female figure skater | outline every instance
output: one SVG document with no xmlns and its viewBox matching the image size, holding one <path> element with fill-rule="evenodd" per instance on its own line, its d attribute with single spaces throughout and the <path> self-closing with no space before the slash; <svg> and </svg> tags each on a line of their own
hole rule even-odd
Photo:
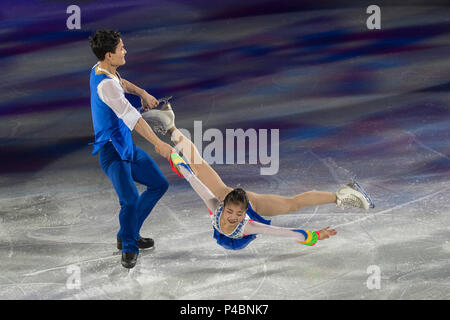
<svg viewBox="0 0 450 320">
<path fill-rule="evenodd" d="M 355 182 L 340 187 L 336 193 L 316 191 L 310 191 L 289 197 L 271 194 L 259 194 L 239 188 L 234 189 L 226 185 L 219 176 L 200 155 L 194 144 L 181 133 L 175 126 L 174 121 L 175 117 L 168 99 L 162 100 L 163 106 L 159 109 L 153 109 L 143 113 L 142 117 L 150 123 L 158 123 L 160 132 L 170 134 L 171 140 L 176 144 L 175 149 L 182 153 L 187 162 L 176 153 L 172 153 L 170 162 L 173 170 L 179 175 L 187 180 L 206 205 L 209 210 L 214 230 L 214 237 L 219 245 L 227 249 L 237 250 L 245 248 L 249 243 L 255 239 L 257 234 L 268 234 L 292 238 L 303 245 L 313 246 L 317 241 L 326 239 L 337 234 L 335 230 L 328 227 L 316 231 L 278 227 L 270 225 L 271 221 L 260 216 L 275 216 L 297 211 L 305 207 L 333 203 L 342 208 L 349 206 L 359 207 L 367 210 L 375 206 L 370 198 L 360 186 Z"/>
</svg>

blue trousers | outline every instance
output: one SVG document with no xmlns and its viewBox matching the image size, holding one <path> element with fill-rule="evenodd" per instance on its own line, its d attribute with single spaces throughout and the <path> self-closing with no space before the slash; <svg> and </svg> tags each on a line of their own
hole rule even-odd
<svg viewBox="0 0 450 320">
<path fill-rule="evenodd" d="M 148 216 L 155 205 L 168 189 L 168 182 L 152 158 L 139 147 L 133 144 L 134 152 L 134 158 L 130 161 L 122 160 L 111 142 L 107 142 L 99 151 L 99 161 L 102 169 L 111 181 L 118 196 L 121 209 L 119 215 L 120 228 L 117 235 L 122 240 L 122 252 L 139 252 L 138 243 L 140 236 L 140 230 L 144 221 Z M 140 195 L 136 186 L 135 181 L 147 187 L 145 191 Z"/>
</svg>

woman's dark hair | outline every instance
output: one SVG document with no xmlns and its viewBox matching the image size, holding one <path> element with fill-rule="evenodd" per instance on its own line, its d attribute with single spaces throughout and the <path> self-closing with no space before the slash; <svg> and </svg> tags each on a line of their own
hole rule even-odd
<svg viewBox="0 0 450 320">
<path fill-rule="evenodd" d="M 224 206 L 226 206 L 228 202 L 229 203 L 237 204 L 243 206 L 244 209 L 247 210 L 249 203 L 249 201 L 246 193 L 243 189 L 239 188 L 235 188 L 235 189 L 228 193 L 224 200 Z"/>
<path fill-rule="evenodd" d="M 94 35 L 90 36 L 89 40 L 91 48 L 97 58 L 101 61 L 103 61 L 107 52 L 114 53 L 116 48 L 120 41 L 121 35 L 119 31 L 113 30 L 101 29 L 103 30 L 97 30 Z"/>
</svg>

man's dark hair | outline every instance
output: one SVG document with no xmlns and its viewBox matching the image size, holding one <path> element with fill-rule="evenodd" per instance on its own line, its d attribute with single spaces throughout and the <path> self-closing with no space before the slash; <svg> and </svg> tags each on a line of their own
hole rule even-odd
<svg viewBox="0 0 450 320">
<path fill-rule="evenodd" d="M 116 48 L 120 41 L 121 35 L 119 31 L 113 30 L 103 29 L 101 30 L 97 30 L 94 35 L 89 37 L 90 46 L 96 57 L 101 61 L 103 61 L 107 52 L 114 53 Z"/>
<path fill-rule="evenodd" d="M 246 210 L 248 209 L 249 201 L 246 193 L 243 189 L 239 188 L 235 188 L 235 189 L 228 193 L 224 200 L 224 205 L 225 207 L 227 203 L 232 203 L 240 205 Z"/>
</svg>

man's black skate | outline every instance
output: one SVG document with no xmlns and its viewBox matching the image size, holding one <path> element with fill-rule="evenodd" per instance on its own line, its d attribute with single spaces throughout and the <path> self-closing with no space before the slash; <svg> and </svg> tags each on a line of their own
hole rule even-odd
<svg viewBox="0 0 450 320">
<path fill-rule="evenodd" d="M 140 238 L 138 241 L 138 245 L 139 249 L 146 249 L 153 248 L 154 246 L 154 240 L 150 238 L 144 238 L 140 237 Z M 122 250 L 122 243 L 121 239 L 117 237 L 117 249 Z"/>
<path fill-rule="evenodd" d="M 138 253 L 132 252 L 123 252 L 122 255 L 121 263 L 123 267 L 130 269 L 134 267 L 136 265 L 138 256 Z"/>
</svg>

